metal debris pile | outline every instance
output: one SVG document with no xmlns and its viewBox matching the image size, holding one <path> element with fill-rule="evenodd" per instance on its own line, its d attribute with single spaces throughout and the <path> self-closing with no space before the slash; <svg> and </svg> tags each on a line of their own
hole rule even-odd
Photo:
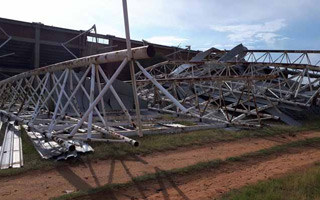
<svg viewBox="0 0 320 200">
<path fill-rule="evenodd" d="M 22 143 L 21 136 L 20 127 L 16 125 L 14 121 L 9 121 L 9 119 L 4 116 L 0 116 L 1 120 L 0 121 L 0 129 L 2 133 L 1 134 L 3 135 L 2 142 L 2 146 L 0 146 L 0 169 L 17 168 L 19 168 L 23 166 L 23 162 Z"/>
<path fill-rule="evenodd" d="M 59 156 L 63 154 L 63 158 L 74 156 L 76 151 L 84 152 L 91 151 L 93 149 L 82 141 L 119 142 L 139 146 L 138 142 L 116 132 L 107 124 L 107 113 L 109 109 L 119 112 L 125 113 L 133 127 L 134 125 L 127 107 L 131 105 L 130 97 L 123 98 L 123 94 L 127 92 L 120 92 L 115 90 L 112 83 L 117 86 L 116 78 L 120 71 L 125 67 L 128 62 L 127 58 L 127 50 L 122 51 L 114 52 L 96 55 L 59 63 L 16 75 L 7 79 L 0 81 L 0 114 L 4 117 L 20 125 L 24 125 L 36 148 L 43 158 L 49 158 Z M 105 63 L 122 61 L 119 69 L 109 81 L 99 64 Z M 141 59 L 153 56 L 154 52 L 152 47 L 145 46 L 140 48 L 132 49 L 133 55 L 135 59 Z M 84 72 L 77 72 L 81 67 L 85 67 Z M 92 137 L 92 135 L 99 133 L 100 138 Z"/>
<path fill-rule="evenodd" d="M 279 119 L 290 125 L 300 125 L 299 118 L 302 114 L 311 111 L 318 113 L 319 100 L 320 60 L 320 51 L 294 50 L 249 50 L 241 44 L 229 51 L 223 51 L 213 48 L 199 54 L 187 62 L 166 61 L 146 68 L 145 70 L 172 95 L 174 99 L 168 98 L 165 92 L 154 86 L 154 81 L 148 79 L 147 74 L 142 71 L 136 74 L 139 96 L 149 102 L 149 108 L 166 113 L 181 113 L 204 120 L 210 120 L 232 125 L 253 126 L 262 126 L 262 120 Z M 175 106 L 174 101 L 180 102 L 180 106 Z"/>
<path fill-rule="evenodd" d="M 162 133 L 173 133 L 229 126 L 261 127 L 264 120 L 280 120 L 291 125 L 300 125 L 298 117 L 302 113 L 319 112 L 320 51 L 311 51 L 249 50 L 241 44 L 229 51 L 212 48 L 200 53 L 188 61 L 165 61 L 145 68 L 136 60 L 150 58 L 155 55 L 154 47 L 148 46 L 78 58 L 27 72 L 0 81 L 0 111 L 2 122 L 6 124 L 5 138 L 1 150 L 1 168 L 18 167 L 23 165 L 22 152 L 19 125 L 23 126 L 38 152 L 44 158 L 67 159 L 81 153 L 92 152 L 93 148 L 86 142 L 126 143 L 135 146 L 139 146 L 139 142 L 128 137 L 135 135 Z M 117 80 L 117 76 L 127 64 L 133 69 L 135 64 L 140 71 L 136 73 L 131 69 L 132 79 L 131 84 Z M 106 76 L 101 63 L 122 62 L 111 77 Z M 132 56 L 130 61 L 128 56 L 130 51 Z"/>
<path fill-rule="evenodd" d="M 188 61 L 169 60 L 150 66 L 142 66 L 138 60 L 152 58 L 156 53 L 152 45 L 135 48 L 131 48 L 130 34 L 126 1 L 124 0 L 123 7 L 127 49 L 77 58 L 66 46 L 72 39 L 62 45 L 75 59 L 31 70 L 0 81 L 0 112 L 3 142 L 0 153 L 0 169 L 23 166 L 23 160 L 21 136 L 24 132 L 19 129 L 23 126 L 39 154 L 44 158 L 67 159 L 81 153 L 94 151 L 88 142 L 124 143 L 137 147 L 139 142 L 128 137 L 135 135 L 162 133 L 170 134 L 179 132 L 230 126 L 261 127 L 264 120 L 280 120 L 291 125 L 300 125 L 298 117 L 310 112 L 319 113 L 320 72 L 320 51 L 302 50 L 249 50 L 241 44 L 229 51 L 212 48 L 200 53 Z M 130 69 L 131 80 L 130 84 L 117 80 L 118 76 L 127 65 Z M 122 63 L 109 78 L 101 65 L 109 63 Z M 12 38 L 1 29 L 8 39 L 0 47 Z M 97 30 L 93 27 L 84 33 Z M 135 66 L 140 70 L 135 74 Z"/>
</svg>

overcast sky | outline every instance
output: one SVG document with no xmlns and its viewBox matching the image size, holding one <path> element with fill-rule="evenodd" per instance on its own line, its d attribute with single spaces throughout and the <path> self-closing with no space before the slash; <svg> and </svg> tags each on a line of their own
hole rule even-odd
<svg viewBox="0 0 320 200">
<path fill-rule="evenodd" d="M 212 47 L 223 49 L 229 49 L 238 44 L 242 43 L 252 49 L 320 49 L 320 0 L 128 0 L 128 4 L 131 38 L 138 40 L 144 39 L 151 42 L 175 46 L 180 44 L 180 46 L 191 45 L 192 49 L 203 50 Z M 44 24 L 79 30 L 86 30 L 96 23 L 98 32 L 102 34 L 109 34 L 124 37 L 124 30 L 121 0 L 56 0 L 52 1 L 38 0 L 12 0 L 1 2 L 1 12 L 0 17 L 32 22 L 40 22 Z"/>
</svg>

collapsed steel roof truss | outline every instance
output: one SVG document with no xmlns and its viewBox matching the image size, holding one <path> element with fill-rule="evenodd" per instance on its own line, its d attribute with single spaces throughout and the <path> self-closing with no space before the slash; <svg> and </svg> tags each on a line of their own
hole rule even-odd
<svg viewBox="0 0 320 200">
<path fill-rule="evenodd" d="M 189 112 L 200 118 L 209 117 L 213 120 L 223 121 L 232 124 L 252 125 L 251 122 L 258 121 L 257 125 L 261 124 L 261 119 L 277 119 L 280 117 L 263 111 L 273 108 L 281 113 L 277 106 L 284 104 L 306 108 L 319 104 L 318 95 L 320 90 L 319 81 L 319 69 L 320 51 L 308 51 L 290 50 L 286 51 L 274 50 L 248 50 L 244 48 L 239 52 L 239 46 L 230 51 L 219 51 L 213 49 L 211 55 L 206 52 L 206 56 L 203 60 L 199 60 L 181 63 L 167 61 L 151 66 L 145 69 L 151 74 L 179 99 L 180 98 L 179 102 L 186 106 Z M 150 107 L 165 112 L 174 112 L 174 105 L 169 103 L 168 99 L 163 98 L 161 93 L 153 87 L 147 84 L 149 83 L 140 71 L 136 76 L 140 85 L 138 88 L 141 95 L 150 102 Z M 211 110 L 211 112 L 204 114 L 206 110 Z M 256 115 L 256 119 L 251 118 Z M 180 94 L 184 92 L 184 96 Z M 179 112 L 178 108 L 175 112 Z"/>
</svg>

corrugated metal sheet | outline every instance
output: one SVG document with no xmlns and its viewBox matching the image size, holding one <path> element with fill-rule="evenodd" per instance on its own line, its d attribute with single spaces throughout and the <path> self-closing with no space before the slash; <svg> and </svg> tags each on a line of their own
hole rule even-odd
<svg viewBox="0 0 320 200">
<path fill-rule="evenodd" d="M 71 157 L 75 157 L 77 156 L 77 152 L 79 153 L 83 153 L 90 152 L 94 151 L 92 147 L 89 145 L 83 142 L 70 140 L 69 142 L 74 144 L 76 148 L 76 152 L 65 152 L 63 149 L 57 142 L 53 141 L 49 141 L 45 140 L 45 137 L 40 133 L 32 131 L 28 132 L 27 133 L 31 139 L 34 145 L 34 146 L 42 158 L 46 159 L 55 158 L 58 160 L 63 160 L 67 159 Z"/>
<path fill-rule="evenodd" d="M 19 130 L 17 130 L 13 124 L 13 122 L 8 122 L 10 123 L 6 123 L 6 127 L 5 134 L 2 146 L 0 153 L 0 168 L 2 169 L 15 168 L 19 168 L 23 166 L 23 158 L 22 147 L 21 134 Z"/>
</svg>

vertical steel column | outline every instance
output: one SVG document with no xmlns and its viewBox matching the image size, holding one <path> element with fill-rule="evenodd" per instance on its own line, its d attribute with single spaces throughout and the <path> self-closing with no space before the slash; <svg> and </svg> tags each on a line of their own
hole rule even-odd
<svg viewBox="0 0 320 200">
<path fill-rule="evenodd" d="M 95 81 L 95 66 L 93 63 L 91 66 L 91 79 L 90 96 L 89 106 L 88 107 L 91 105 L 94 100 Z M 88 119 L 88 128 L 87 139 L 91 139 L 92 124 L 93 116 L 94 108 L 90 113 Z M 103 97 L 102 100 L 103 102 Z"/>
<path fill-rule="evenodd" d="M 40 64 L 40 28 L 41 24 L 39 22 L 37 25 L 36 23 L 35 30 L 35 45 L 34 49 L 35 47 L 34 62 L 34 68 L 39 68 Z"/>
<path fill-rule="evenodd" d="M 102 88 L 101 87 L 100 75 L 99 74 L 100 65 L 95 65 L 95 67 L 96 73 L 95 71 L 96 76 L 96 80 L 98 88 L 99 93 L 101 93 Z M 103 120 L 104 118 L 103 122 L 105 126 L 106 124 L 107 117 L 106 113 L 105 104 L 103 97 L 100 103 L 101 107 L 101 108 L 103 115 Z M 113 87 L 110 87 L 111 91 Z M 104 127 L 108 129 L 108 127 L 106 126 Z"/>
<path fill-rule="evenodd" d="M 130 67 L 131 78 L 132 82 L 133 96 L 134 96 L 136 112 L 138 128 L 138 134 L 141 138 L 143 136 L 142 129 L 141 119 L 140 112 L 140 107 L 139 100 L 137 94 L 136 81 L 135 76 L 134 63 L 132 60 L 132 55 L 131 46 L 130 35 L 129 24 L 127 6 L 127 2 L 126 0 L 122 0 L 123 4 L 123 8 L 124 20 L 126 36 L 127 51 L 127 55 Z"/>
</svg>

